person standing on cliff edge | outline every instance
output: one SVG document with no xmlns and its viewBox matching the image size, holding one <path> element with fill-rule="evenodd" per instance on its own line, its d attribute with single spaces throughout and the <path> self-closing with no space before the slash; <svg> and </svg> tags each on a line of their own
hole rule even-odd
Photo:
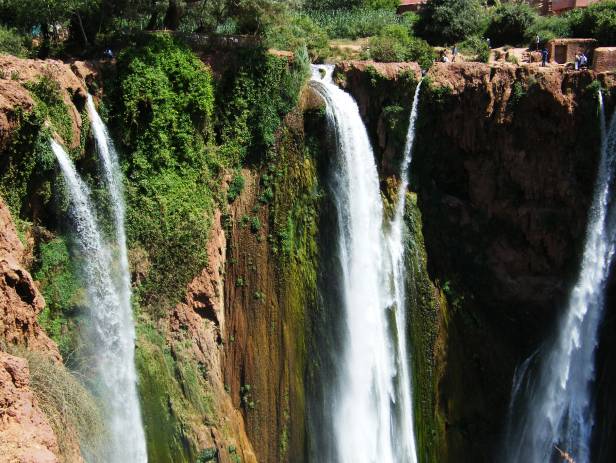
<svg viewBox="0 0 616 463">
<path fill-rule="evenodd" d="M 548 52 L 547 48 L 544 47 L 542 50 L 542 67 L 545 67 L 548 60 Z"/>
<path fill-rule="evenodd" d="M 540 37 L 538 33 L 536 36 L 536 51 L 539 51 L 540 39 Z"/>
</svg>

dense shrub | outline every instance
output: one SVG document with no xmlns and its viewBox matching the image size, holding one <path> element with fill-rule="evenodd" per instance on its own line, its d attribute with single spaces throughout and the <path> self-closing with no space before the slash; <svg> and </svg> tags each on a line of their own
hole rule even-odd
<svg viewBox="0 0 616 463">
<path fill-rule="evenodd" d="M 341 38 L 356 39 L 362 37 L 368 37 L 376 35 L 380 32 L 383 27 L 393 24 L 398 24 L 402 19 L 392 10 L 380 10 L 365 9 L 341 10 L 318 10 L 307 12 L 310 16 L 319 26 L 325 30 L 329 37 L 334 38 Z"/>
<path fill-rule="evenodd" d="M 217 99 L 221 102 L 216 127 L 222 157 L 227 160 L 229 165 L 238 166 L 243 162 L 262 162 L 267 154 L 271 152 L 275 139 L 275 133 L 281 123 L 282 119 L 295 105 L 301 88 L 308 77 L 310 71 L 308 57 L 304 47 L 296 51 L 295 58 L 290 66 L 286 58 L 275 57 L 263 50 L 241 50 L 236 65 L 229 68 L 221 80 L 222 85 L 218 88 Z"/>
<path fill-rule="evenodd" d="M 0 26 L 0 53 L 4 53 L 20 57 L 26 57 L 28 52 L 26 39 L 15 30 Z"/>
<path fill-rule="evenodd" d="M 580 37 L 591 37 L 597 39 L 601 45 L 614 45 L 616 42 L 616 0 L 604 0 L 583 9 L 577 9 L 570 12 L 568 16 L 572 35 Z"/>
<path fill-rule="evenodd" d="M 40 283 L 42 292 L 46 302 L 46 306 L 39 316 L 39 321 L 47 333 L 57 344 L 63 356 L 67 356 L 74 347 L 72 337 L 68 325 L 71 311 L 75 308 L 78 291 L 80 287 L 76 269 L 71 259 L 66 241 L 60 237 L 39 245 L 36 261 L 32 277 Z"/>
<path fill-rule="evenodd" d="M 486 33 L 487 37 L 491 39 L 493 46 L 501 46 L 506 44 L 519 45 L 523 43 L 528 36 L 528 33 L 534 24 L 538 16 L 535 10 L 527 3 L 510 2 L 502 4 L 495 8 L 490 20 Z"/>
<path fill-rule="evenodd" d="M 147 251 L 151 269 L 141 290 L 144 301 L 155 305 L 175 300 L 188 282 L 207 263 L 203 244 L 208 236 L 209 225 L 208 212 L 213 205 L 212 166 L 218 162 L 207 148 L 209 135 L 212 131 L 214 92 L 210 71 L 186 48 L 164 35 L 154 35 L 120 55 L 118 62 L 119 86 L 113 98 L 114 124 L 120 129 L 123 152 L 122 166 L 129 180 L 127 187 L 127 227 L 132 246 L 140 246 Z"/>
<path fill-rule="evenodd" d="M 527 30 L 526 41 L 532 49 L 536 46 L 536 40 L 537 34 L 540 38 L 540 46 L 552 39 L 558 37 L 571 37 L 571 26 L 568 15 L 563 15 L 559 16 L 538 16 L 531 27 Z"/>
<path fill-rule="evenodd" d="M 487 23 L 487 15 L 479 0 L 429 0 L 420 11 L 416 29 L 419 36 L 434 44 L 452 44 L 474 35 L 481 35 Z"/>
<path fill-rule="evenodd" d="M 486 63 L 489 61 L 490 53 L 490 48 L 488 44 L 487 40 L 479 36 L 472 36 L 460 43 L 460 49 L 465 53 L 465 57 L 472 57 L 473 60 Z"/>
<path fill-rule="evenodd" d="M 435 58 L 434 52 L 431 46 L 421 39 L 416 38 L 410 35 L 406 27 L 399 25 L 391 25 L 385 27 L 378 36 L 370 39 L 370 56 L 376 61 L 388 62 L 405 61 L 417 61 L 423 69 L 430 67 Z"/>
<path fill-rule="evenodd" d="M 399 0 L 363 0 L 362 7 L 370 9 L 378 9 L 395 10 L 399 4 Z"/>
<path fill-rule="evenodd" d="M 284 50 L 295 50 L 304 46 L 306 47 L 313 61 L 318 59 L 327 57 L 329 54 L 329 46 L 327 33 L 314 22 L 310 16 L 295 14 L 289 17 L 289 22 L 285 24 L 278 24 L 270 28 L 266 33 L 266 44 L 267 46 Z"/>
</svg>

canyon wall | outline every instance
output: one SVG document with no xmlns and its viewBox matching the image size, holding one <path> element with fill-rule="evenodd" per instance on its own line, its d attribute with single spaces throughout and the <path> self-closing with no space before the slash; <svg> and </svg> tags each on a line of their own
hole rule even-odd
<svg viewBox="0 0 616 463">
<path fill-rule="evenodd" d="M 614 76 L 609 74 L 567 73 L 561 69 L 503 65 L 496 67 L 475 63 L 433 65 L 423 80 L 410 186 L 416 193 L 423 233 L 429 282 L 424 290 L 436 285 L 432 297 L 411 301 L 411 314 L 422 327 L 411 339 L 416 357 L 431 359 L 420 369 L 415 357 L 417 430 L 423 461 L 492 461 L 502 442 L 514 369 L 552 333 L 579 263 L 600 148 L 600 135 L 597 93 L 599 82 L 606 88 L 607 114 L 614 108 Z M 378 78 L 354 79 L 353 62 L 338 67 L 344 83 L 360 104 L 375 145 L 381 152 L 385 177 L 390 171 L 380 122 L 388 114 L 385 108 L 378 110 L 379 90 L 408 84 L 375 68 L 367 74 Z M 431 441 L 422 438 L 427 428 L 439 450 L 434 455 Z"/>
<path fill-rule="evenodd" d="M 417 437 L 421 462 L 492 461 L 500 446 L 514 369 L 551 333 L 577 271 L 599 151 L 599 131 L 596 92 L 599 81 L 605 88 L 608 113 L 616 106 L 615 76 L 535 67 L 466 63 L 435 65 L 423 79 L 405 222 L 408 303 Z M 258 80 L 259 73 L 286 81 L 291 63 L 260 57 L 249 78 L 227 59 L 204 57 L 213 68 L 195 66 L 196 73 L 212 71 L 218 82 L 214 117 L 189 122 L 200 127 L 204 152 L 208 153 L 205 188 L 211 188 L 208 205 L 198 212 L 208 232 L 196 241 L 204 263 L 180 285 L 179 296 L 158 299 L 153 270 L 154 253 L 143 240 L 131 239 L 130 258 L 136 301 L 139 384 L 150 461 L 297 462 L 328 454 L 327 441 L 317 438 L 323 412 L 310 407 L 322 397 L 329 370 L 328 352 L 339 347 L 339 314 L 325 312 L 332 241 L 331 207 L 323 186 L 328 162 L 323 103 L 305 86 L 298 101 L 247 115 L 255 93 L 264 98 L 281 92 L 279 85 Z M 103 115 L 111 109 L 110 123 L 126 164 L 138 149 L 127 138 L 150 129 L 152 118 L 167 107 L 142 104 L 128 126 L 117 117 L 128 65 L 45 62 L 0 57 L 0 190 L 6 205 L 0 203 L 0 267 L 1 399 L 8 410 L 0 432 L 6 447 L 36 453 L 36 461 L 73 461 L 79 458 L 79 429 L 59 436 L 54 416 L 36 394 L 40 365 L 31 353 L 45 355 L 53 365 L 77 368 L 79 359 L 70 358 L 83 307 L 73 277 L 54 160 L 44 147 L 51 133 L 64 142 L 87 181 L 96 185 L 98 174 L 84 106 L 87 91 L 97 94 Z M 422 73 L 416 65 L 345 62 L 336 67 L 336 80 L 356 98 L 375 149 L 386 210 L 394 202 L 412 98 Z M 599 357 L 599 430 L 598 461 L 609 461 L 614 403 L 609 396 L 616 376 L 608 361 L 613 351 L 613 284 Z M 124 163 L 128 189 L 137 189 L 139 171 Z M 15 426 L 32 433 L 31 446 L 22 447 Z M 164 271 L 176 282 L 182 262 L 171 261 Z M 173 206 L 158 197 L 160 215 Z M 241 78 L 230 80 L 227 67 Z M 230 98 L 247 87 L 246 96 Z"/>
</svg>

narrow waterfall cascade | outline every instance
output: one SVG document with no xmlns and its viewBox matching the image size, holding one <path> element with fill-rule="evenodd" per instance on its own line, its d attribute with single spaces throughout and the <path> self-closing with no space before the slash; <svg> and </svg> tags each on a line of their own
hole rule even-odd
<svg viewBox="0 0 616 463">
<path fill-rule="evenodd" d="M 334 84 L 332 78 L 333 66 L 314 66 L 313 70 L 312 87 L 325 99 L 328 124 L 336 148 L 330 182 L 338 222 L 338 249 L 345 323 L 343 349 L 337 361 L 339 378 L 330 398 L 337 461 L 359 463 L 416 462 L 415 443 L 413 431 L 411 395 L 406 346 L 399 353 L 396 332 L 404 336 L 405 328 L 401 326 L 398 312 L 404 311 L 403 304 L 394 309 L 393 302 L 397 298 L 390 284 L 392 272 L 383 225 L 384 219 L 377 169 L 371 145 L 357 106 L 352 97 Z M 403 279 L 402 275 L 396 275 L 399 287 Z"/>
<path fill-rule="evenodd" d="M 147 461 L 145 440 L 136 386 L 137 378 L 134 363 L 134 327 L 131 310 L 129 285 L 121 282 L 129 276 L 121 273 L 129 268 L 122 261 L 122 255 L 126 256 L 125 242 L 120 239 L 112 247 L 125 247 L 119 251 L 119 259 L 114 257 L 114 253 L 103 237 L 90 197 L 89 189 L 79 176 L 72 162 L 62 147 L 52 139 L 51 145 L 64 177 L 69 196 L 69 212 L 89 307 L 86 338 L 89 342 L 85 348 L 91 357 L 95 376 L 92 381 L 95 393 L 104 405 L 104 412 L 108 427 L 109 441 L 105 449 L 104 461 L 111 463 L 137 462 L 142 463 Z M 95 133 L 101 154 L 104 159 L 102 144 L 107 142 L 98 138 L 105 132 Z M 117 236 L 124 235 L 123 229 L 117 231 Z M 116 191 L 121 201 L 121 189 Z M 109 165 L 113 169 L 113 155 Z M 122 213 L 121 204 L 115 205 Z M 112 191 L 115 187 L 110 182 L 109 187 Z M 96 131 L 96 120 L 92 120 Z M 115 200 L 113 191 L 109 194 Z"/>
<path fill-rule="evenodd" d="M 405 286 L 406 281 L 404 236 L 404 215 L 406 203 L 406 196 L 409 183 L 409 173 L 415 136 L 415 125 L 418 114 L 418 107 L 421 85 L 421 80 L 416 88 L 411 111 L 403 158 L 400 171 L 400 182 L 394 216 L 390 224 L 386 241 L 390 258 L 395 310 L 395 320 L 397 332 L 396 341 L 396 366 L 399 378 L 397 382 L 398 388 L 396 392 L 398 413 L 397 430 L 396 434 L 400 436 L 397 449 L 397 461 L 417 463 L 416 444 L 414 434 L 414 426 L 412 398 L 412 386 L 410 370 L 410 361 L 407 330 L 407 306 Z"/>
<path fill-rule="evenodd" d="M 602 147 L 592 205 L 589 215 L 584 249 L 578 278 L 569 296 L 569 301 L 554 342 L 547 346 L 548 350 L 534 354 L 518 368 L 514 383 L 510 413 L 509 434 L 505 445 L 507 449 L 507 460 L 513 463 L 540 463 L 563 460 L 561 451 L 571 456 L 576 463 L 589 463 L 591 459 L 590 439 L 594 424 L 594 409 L 591 389 L 595 373 L 594 355 L 598 340 L 598 329 L 604 310 L 606 285 L 615 250 L 616 236 L 616 221 L 613 216 L 610 196 L 614 175 L 616 156 L 616 116 L 612 117 L 609 131 L 606 127 L 602 96 L 599 92 L 599 103 L 601 115 Z M 533 377 L 531 365 L 535 358 L 540 358 L 536 377 Z"/>
</svg>

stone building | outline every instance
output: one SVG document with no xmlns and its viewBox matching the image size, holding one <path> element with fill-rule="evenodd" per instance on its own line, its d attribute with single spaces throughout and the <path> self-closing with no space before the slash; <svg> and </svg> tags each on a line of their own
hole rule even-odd
<svg viewBox="0 0 616 463">
<path fill-rule="evenodd" d="M 528 3 L 533 6 L 543 15 L 560 14 L 566 11 L 576 8 L 583 8 L 588 6 L 593 3 L 595 3 L 600 0 L 528 0 Z"/>
<path fill-rule="evenodd" d="M 406 12 L 417 12 L 421 7 L 421 6 L 427 2 L 427 0 L 401 0 L 399 5 L 397 9 L 397 14 L 402 14 Z"/>
<path fill-rule="evenodd" d="M 601 72 L 616 71 L 616 47 L 599 47 L 594 50 L 593 58 L 592 63 L 592 69 L 597 72 Z"/>
<path fill-rule="evenodd" d="M 547 43 L 547 47 L 549 54 L 549 59 L 551 63 L 564 64 L 574 62 L 576 53 L 585 53 L 591 59 L 594 50 L 597 46 L 597 40 L 591 39 L 566 38 L 564 39 L 555 39 L 551 40 Z"/>
</svg>

